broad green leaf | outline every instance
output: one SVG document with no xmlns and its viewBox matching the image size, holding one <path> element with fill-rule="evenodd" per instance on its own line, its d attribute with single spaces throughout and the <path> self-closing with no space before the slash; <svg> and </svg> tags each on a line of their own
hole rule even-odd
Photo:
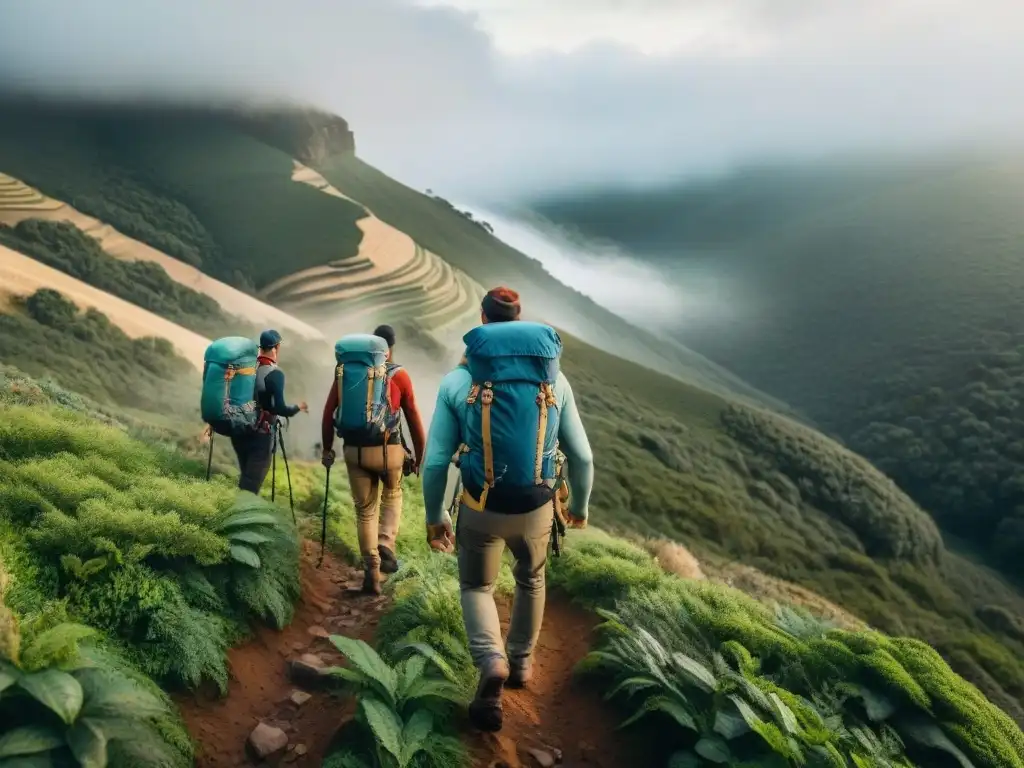
<svg viewBox="0 0 1024 768">
<path fill-rule="evenodd" d="M 605 701 L 610 700 L 621 692 L 624 692 L 630 696 L 641 690 L 658 686 L 658 682 L 648 677 L 636 676 L 621 681 L 611 689 L 604 696 Z"/>
<path fill-rule="evenodd" d="M 758 715 L 748 702 L 738 695 L 734 694 L 730 694 L 727 698 L 735 707 L 740 716 L 749 728 L 753 729 L 764 722 L 762 718 Z"/>
<path fill-rule="evenodd" d="M 25 726 L 6 732 L 0 739 L 0 759 L 46 752 L 59 747 L 65 743 L 61 732 L 47 726 Z"/>
<path fill-rule="evenodd" d="M 19 686 L 34 698 L 57 714 L 67 724 L 72 724 L 82 708 L 83 700 L 83 690 L 78 681 L 68 673 L 55 669 L 49 669 L 23 675 L 19 681 Z"/>
<path fill-rule="evenodd" d="M 406 698 L 408 692 L 417 681 L 425 677 L 427 661 L 423 656 L 417 655 L 403 661 L 397 668 L 396 700 L 401 704 Z"/>
<path fill-rule="evenodd" d="M 274 515 L 266 512 L 253 511 L 240 513 L 230 516 L 217 526 L 215 530 L 222 531 L 226 531 L 235 528 L 251 526 L 274 526 L 278 525 L 278 521 Z"/>
<path fill-rule="evenodd" d="M 383 702 L 375 697 L 369 696 L 363 696 L 360 700 L 359 705 L 365 719 L 379 744 L 397 760 L 401 761 L 402 749 L 402 737 L 404 725 L 396 712 Z"/>
<path fill-rule="evenodd" d="M 462 689 L 458 686 L 445 680 L 422 677 L 413 682 L 405 694 L 403 704 L 408 701 L 428 699 L 436 699 L 458 705 L 465 703 Z"/>
<path fill-rule="evenodd" d="M 949 738 L 940 726 L 934 723 L 919 721 L 921 722 L 900 723 L 898 730 L 901 734 L 923 746 L 943 751 L 955 758 L 962 768 L 975 768 L 974 764 L 968 758 Z"/>
<path fill-rule="evenodd" d="M 357 670 L 345 667 L 333 666 L 323 670 L 324 675 L 336 678 L 346 683 L 359 687 L 366 687 L 368 683 L 367 677 Z"/>
<path fill-rule="evenodd" d="M 433 718 L 430 712 L 424 708 L 415 712 L 406 723 L 403 730 L 401 755 L 399 761 L 401 768 L 409 765 L 416 754 L 426 747 L 426 742 L 433 729 Z"/>
<path fill-rule="evenodd" d="M 243 529 L 244 530 L 232 530 L 227 533 L 228 540 L 232 542 L 240 542 L 245 544 L 256 545 L 266 543 L 272 540 L 271 537 L 256 531 Z"/>
<path fill-rule="evenodd" d="M 262 564 L 258 554 L 254 550 L 247 546 L 240 544 L 231 544 L 229 549 L 231 558 L 235 561 L 258 570 Z"/>
<path fill-rule="evenodd" d="M 750 732 L 751 728 L 745 721 L 743 717 L 723 711 L 717 711 L 713 726 L 713 730 L 727 740 L 731 740 Z"/>
<path fill-rule="evenodd" d="M 697 732 L 699 729 L 692 715 L 680 703 L 663 696 L 655 696 L 646 700 L 638 711 L 621 723 L 618 727 L 623 729 L 636 722 L 648 714 L 660 711 L 672 717 L 680 726 Z"/>
<path fill-rule="evenodd" d="M 17 668 L 0 660 L 0 693 L 17 683 L 21 673 Z"/>
<path fill-rule="evenodd" d="M 769 694 L 769 698 L 772 704 L 772 710 L 775 714 L 783 731 L 790 735 L 797 735 L 801 730 L 799 724 L 793 712 L 789 706 L 780 699 L 776 693 L 773 692 Z"/>
<path fill-rule="evenodd" d="M 725 741 L 720 738 L 714 736 L 701 738 L 694 747 L 696 753 L 701 757 L 710 762 L 717 764 L 723 764 L 728 763 L 731 758 L 731 753 Z"/>
<path fill-rule="evenodd" d="M 888 697 L 863 686 L 854 686 L 854 693 L 863 702 L 867 716 L 872 722 L 877 723 L 887 720 L 896 711 L 896 707 Z"/>
<path fill-rule="evenodd" d="M 164 715 L 166 711 L 164 704 L 155 696 L 130 679 L 112 676 L 98 669 L 80 669 L 74 673 L 84 692 L 86 700 L 79 716 L 89 718 L 95 723 L 105 721 L 104 729 L 110 739 L 109 730 L 115 723 L 127 722 L 126 716 L 134 720 L 140 720 Z"/>
<path fill-rule="evenodd" d="M 702 664 L 698 661 L 684 654 L 676 652 L 672 654 L 672 658 L 676 665 L 685 672 L 687 676 L 695 685 L 706 693 L 711 693 L 715 691 L 717 687 L 717 682 L 714 675 Z"/>
<path fill-rule="evenodd" d="M 88 718 L 81 718 L 75 724 L 67 736 L 67 742 L 72 751 L 82 768 L 105 768 L 107 761 L 107 739 L 101 727 Z"/>
<path fill-rule="evenodd" d="M 349 660 L 350 664 L 368 678 L 367 683 L 373 686 L 388 705 L 393 707 L 397 706 L 396 693 L 397 681 L 395 672 L 379 655 L 375 650 L 363 641 L 339 635 L 330 635 L 330 642 Z"/>
<path fill-rule="evenodd" d="M 395 648 L 396 652 L 402 652 L 407 650 L 414 651 L 433 663 L 450 682 L 455 683 L 459 682 L 458 676 L 449 664 L 439 652 L 429 644 L 418 642 L 400 644 Z"/>
</svg>

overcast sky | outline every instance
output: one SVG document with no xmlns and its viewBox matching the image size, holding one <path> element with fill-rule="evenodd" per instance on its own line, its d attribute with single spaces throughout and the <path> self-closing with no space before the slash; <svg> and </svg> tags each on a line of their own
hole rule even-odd
<svg viewBox="0 0 1024 768">
<path fill-rule="evenodd" d="M 84 94 L 243 95 L 313 101 L 350 119 L 363 157 L 418 189 L 429 187 L 459 199 L 493 205 L 559 187 L 595 182 L 642 183 L 767 157 L 800 156 L 869 147 L 914 148 L 993 135 L 1009 135 L 1024 124 L 1024 3 L 1016 0 L 545 0 L 119 0 L 0 0 L 0 75 L 4 82 L 35 89 L 62 89 Z"/>
</svg>

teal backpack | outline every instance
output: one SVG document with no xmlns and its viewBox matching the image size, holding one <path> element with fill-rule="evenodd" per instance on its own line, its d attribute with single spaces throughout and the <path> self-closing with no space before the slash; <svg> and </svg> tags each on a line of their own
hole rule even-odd
<svg viewBox="0 0 1024 768">
<path fill-rule="evenodd" d="M 463 501 L 472 509 L 511 513 L 522 513 L 543 506 L 555 496 L 557 442 L 559 414 L 553 388 L 559 373 L 559 362 L 562 346 L 557 332 L 549 326 L 524 320 L 481 325 L 465 335 L 466 353 L 465 362 L 473 382 L 467 401 L 466 444 L 462 446 L 459 461 L 464 490 Z"/>
<path fill-rule="evenodd" d="M 255 433 L 260 426 L 261 412 L 255 399 L 257 368 L 258 344 L 252 340 L 240 337 L 225 337 L 211 343 L 205 353 L 200 407 L 203 421 L 207 423 L 216 434 L 227 436 L 242 436 Z"/>
<path fill-rule="evenodd" d="M 387 362 L 388 343 L 380 337 L 367 334 L 350 334 L 341 339 L 335 344 L 336 384 L 338 388 L 338 406 L 334 416 L 335 431 L 346 445 L 361 447 L 382 445 L 400 440 L 401 413 L 392 411 L 390 397 L 390 380 L 401 367 Z"/>
</svg>

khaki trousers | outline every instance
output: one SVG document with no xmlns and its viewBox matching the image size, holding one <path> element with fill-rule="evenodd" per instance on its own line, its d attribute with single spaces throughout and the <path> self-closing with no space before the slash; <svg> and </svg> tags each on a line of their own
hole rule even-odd
<svg viewBox="0 0 1024 768">
<path fill-rule="evenodd" d="M 403 447 L 399 444 L 394 445 L 358 448 L 345 445 L 343 452 L 357 518 L 357 531 L 359 546 L 365 567 L 374 568 L 379 567 L 380 561 L 378 545 L 386 547 L 396 553 L 396 539 L 401 521 L 403 465 L 405 454 Z M 385 472 L 385 451 L 387 468 Z"/>
<path fill-rule="evenodd" d="M 463 504 L 460 508 L 456 531 L 463 617 L 474 664 L 479 670 L 496 658 L 502 658 L 513 666 L 522 665 L 531 657 L 541 630 L 545 605 L 545 569 L 553 516 L 553 504 L 548 503 L 534 511 L 517 515 L 472 510 Z M 506 651 L 502 643 L 499 617 L 493 594 L 505 546 L 509 548 L 515 560 L 513 571 L 516 586 Z"/>
</svg>

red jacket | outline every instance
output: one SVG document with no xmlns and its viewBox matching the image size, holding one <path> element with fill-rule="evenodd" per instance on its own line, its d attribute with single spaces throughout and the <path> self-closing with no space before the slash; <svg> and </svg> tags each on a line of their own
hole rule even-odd
<svg viewBox="0 0 1024 768">
<path fill-rule="evenodd" d="M 402 410 L 409 428 L 414 452 L 417 462 L 421 461 L 424 455 L 426 436 L 422 421 L 417 408 L 411 378 L 405 368 L 400 368 L 390 380 L 389 394 L 393 413 Z M 334 415 L 338 405 L 337 381 L 332 381 L 322 418 L 322 443 L 324 451 L 332 449 L 335 438 Z"/>
</svg>

